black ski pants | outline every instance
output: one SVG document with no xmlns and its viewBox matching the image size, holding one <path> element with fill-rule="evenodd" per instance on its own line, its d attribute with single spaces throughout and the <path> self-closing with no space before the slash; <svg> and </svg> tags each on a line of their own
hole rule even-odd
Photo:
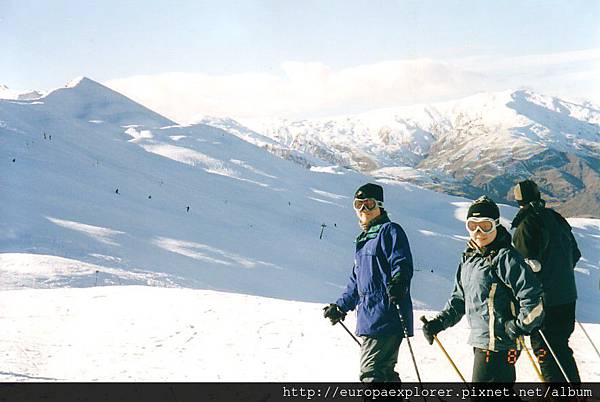
<svg viewBox="0 0 600 402">
<path fill-rule="evenodd" d="M 496 352 L 478 348 L 474 348 L 474 358 L 472 378 L 472 382 L 514 384 L 516 380 L 515 364 L 520 352 L 516 350 L 508 350 Z"/>
<path fill-rule="evenodd" d="M 566 373 L 569 379 L 573 383 L 580 383 L 580 378 L 577 366 L 573 356 L 573 352 L 568 343 L 570 335 L 573 333 L 575 324 L 575 314 L 576 302 L 555 306 L 544 307 L 545 315 L 543 323 L 542 330 Z M 545 343 L 537 330 L 530 337 L 532 346 L 540 364 L 541 369 L 545 382 L 562 383 L 566 381 L 549 348 Z"/>
<path fill-rule="evenodd" d="M 472 378 L 473 387 L 477 390 L 482 389 L 485 393 L 495 389 L 502 390 L 507 387 L 511 389 L 516 380 L 516 375 L 515 364 L 519 356 L 520 352 L 514 349 L 495 352 L 488 350 L 478 348 L 474 348 L 474 358 Z M 473 401 L 500 401 L 504 402 L 511 401 L 522 401 L 518 397 L 514 396 L 509 397 L 505 396 L 498 397 L 494 396 L 476 396 L 470 399 Z M 476 384 L 480 383 L 480 387 Z"/>
</svg>

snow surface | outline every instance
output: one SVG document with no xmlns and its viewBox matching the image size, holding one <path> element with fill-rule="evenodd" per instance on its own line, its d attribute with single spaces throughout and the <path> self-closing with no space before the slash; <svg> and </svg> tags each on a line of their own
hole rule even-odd
<svg viewBox="0 0 600 402">
<path fill-rule="evenodd" d="M 331 328 L 321 316 L 321 305 L 336 299 L 346 283 L 353 263 L 353 240 L 359 230 L 349 201 L 358 186 L 374 179 L 337 166 L 316 166 L 309 170 L 270 154 L 258 144 L 250 143 L 220 129 L 201 124 L 182 127 L 90 79 L 82 78 L 35 101 L 0 100 L 0 295 L 0 317 L 5 321 L 0 339 L 8 348 L 2 374 L 6 380 L 225 380 L 356 380 L 356 347 L 340 328 Z M 408 232 L 415 263 L 412 294 L 417 310 L 440 310 L 450 293 L 455 270 L 465 243 L 464 217 L 470 200 L 438 193 L 384 177 L 386 210 Z M 583 254 L 576 273 L 579 294 L 578 315 L 597 339 L 599 332 L 600 223 L 596 220 L 574 220 L 574 231 Z M 422 354 L 423 364 L 432 364 L 440 381 L 455 378 L 438 353 L 417 335 L 415 347 L 432 352 Z M 460 341 L 466 338 L 466 322 L 447 338 L 462 363 L 470 362 L 470 348 Z M 599 362 L 587 363 L 587 343 L 576 341 L 576 351 L 591 378 L 598 380 Z M 516 214 L 516 207 L 500 206 L 505 223 Z M 317 356 L 326 369 L 314 368 L 309 356 Z M 408 380 L 413 370 L 401 369 Z M 43 132 L 53 136 L 45 141 Z M 318 239 L 324 223 L 323 239 Z"/>
<path fill-rule="evenodd" d="M 108 286 L 82 289 L 16 290 L 0 292 L 0 318 L 2 325 L 3 368 L 0 372 L 0 380 L 5 381 L 286 381 L 292 382 L 358 381 L 359 348 L 340 325 L 333 326 L 322 317 L 322 304 L 308 303 L 202 290 L 131 286 Z M 461 381 L 438 347 L 429 345 L 419 331 L 411 340 L 423 381 Z M 472 349 L 464 343 L 469 334 L 465 319 L 458 325 L 440 334 L 439 338 L 466 378 L 470 378 L 472 370 Z M 593 349 L 580 328 L 576 327 L 571 342 L 583 381 L 599 381 L 600 365 Z M 399 363 L 396 368 L 404 381 L 417 381 L 407 344 L 400 347 Z M 523 354 L 517 362 L 517 377 L 519 381 L 538 381 L 527 356 Z M 584 324 L 596 343 L 600 343 L 600 324 Z M 344 324 L 354 328 L 355 317 L 350 314 Z M 434 312 L 417 310 L 414 314 L 431 316 Z"/>
</svg>

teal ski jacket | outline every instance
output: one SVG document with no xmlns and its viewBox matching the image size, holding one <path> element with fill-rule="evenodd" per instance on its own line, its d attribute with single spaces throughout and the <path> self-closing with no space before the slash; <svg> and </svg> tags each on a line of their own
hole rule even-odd
<svg viewBox="0 0 600 402">
<path fill-rule="evenodd" d="M 493 351 L 501 351 L 520 348 L 515 341 L 510 340 L 505 331 L 506 321 L 515 320 L 518 328 L 524 333 L 529 334 L 541 325 L 544 315 L 542 299 L 543 293 L 541 285 L 521 255 L 512 247 L 510 233 L 502 226 L 498 226 L 497 238 L 489 245 L 480 250 L 471 241 L 463 255 L 456 274 L 454 288 L 448 301 L 441 313 L 437 316 L 445 329 L 458 323 L 465 314 L 471 329 L 468 343 L 477 348 Z"/>
</svg>

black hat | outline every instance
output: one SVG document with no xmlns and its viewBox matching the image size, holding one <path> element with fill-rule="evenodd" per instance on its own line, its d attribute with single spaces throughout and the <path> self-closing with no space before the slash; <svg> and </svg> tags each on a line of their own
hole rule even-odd
<svg viewBox="0 0 600 402">
<path fill-rule="evenodd" d="M 499 209 L 495 202 L 486 196 L 480 197 L 472 203 L 468 210 L 467 219 L 471 217 L 481 217 L 490 218 L 495 220 L 499 219 L 500 215 Z"/>
<path fill-rule="evenodd" d="M 383 192 L 383 188 L 376 184 L 368 183 L 358 188 L 353 198 L 357 199 L 361 199 L 372 198 L 378 201 L 382 202 L 384 201 Z"/>
<path fill-rule="evenodd" d="M 520 206 L 524 206 L 534 201 L 540 201 L 541 197 L 538 186 L 534 181 L 530 180 L 525 180 L 520 182 L 516 185 L 514 189 L 514 193 L 515 199 Z"/>
</svg>

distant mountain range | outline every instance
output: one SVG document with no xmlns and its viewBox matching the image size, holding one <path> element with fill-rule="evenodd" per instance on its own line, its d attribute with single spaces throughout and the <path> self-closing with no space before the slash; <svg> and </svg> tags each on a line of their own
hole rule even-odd
<svg viewBox="0 0 600 402">
<path fill-rule="evenodd" d="M 251 141 L 261 137 L 275 141 L 276 145 L 259 144 L 283 156 L 282 149 L 298 151 L 329 163 L 353 169 L 380 178 L 411 182 L 437 191 L 474 198 L 485 193 L 502 202 L 513 202 L 512 188 L 517 181 L 530 178 L 538 182 L 547 202 L 568 216 L 600 216 L 600 108 L 588 103 L 578 104 L 528 91 L 520 90 L 480 94 L 456 101 L 379 110 L 355 115 L 307 120 L 272 119 L 246 122 L 246 127 L 229 119 L 204 119 L 204 123 L 218 127 Z"/>
<path fill-rule="evenodd" d="M 268 119 L 237 122 L 230 118 L 207 117 L 197 123 L 219 128 L 285 159 L 290 160 L 306 168 L 334 170 L 351 169 L 381 179 L 409 182 L 444 193 L 472 198 L 487 194 L 500 202 L 513 203 L 512 188 L 517 181 L 532 177 L 540 185 L 543 195 L 549 204 L 567 216 L 600 217 L 600 108 L 590 103 L 576 103 L 524 90 L 480 94 L 455 101 L 384 109 L 353 115 L 308 120 Z M 15 100 L 34 100 L 43 96 L 41 92 L 18 93 L 0 85 L 0 98 Z M 66 87 L 76 86 L 80 80 L 75 80 Z M 103 105 L 109 111 L 117 108 Z"/>
</svg>

